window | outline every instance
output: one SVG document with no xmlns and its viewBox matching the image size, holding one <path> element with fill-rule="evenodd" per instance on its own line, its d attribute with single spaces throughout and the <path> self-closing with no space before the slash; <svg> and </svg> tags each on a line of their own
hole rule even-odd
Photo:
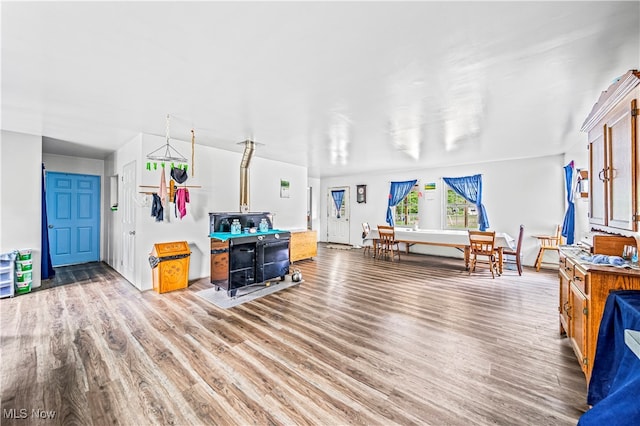
<svg viewBox="0 0 640 426">
<path fill-rule="evenodd" d="M 446 185 L 447 190 L 446 195 L 446 229 L 478 229 L 478 219 L 477 208 L 475 204 L 469 202 Z"/>
<path fill-rule="evenodd" d="M 339 217 L 337 210 L 335 206 L 335 202 L 332 206 L 332 217 L 337 218 L 337 217 L 344 218 L 346 214 L 346 201 L 347 200 L 343 199 L 340 208 L 340 212 Z"/>
<path fill-rule="evenodd" d="M 411 226 L 418 222 L 418 210 L 419 188 L 417 184 L 413 186 L 411 191 L 395 208 L 395 225 L 400 225 Z"/>
<path fill-rule="evenodd" d="M 328 200 L 331 218 L 347 218 L 347 204 L 348 194 L 346 190 L 342 188 L 330 188 L 328 196 Z M 340 202 L 340 206 L 339 211 L 336 207 L 336 197 Z"/>
</svg>

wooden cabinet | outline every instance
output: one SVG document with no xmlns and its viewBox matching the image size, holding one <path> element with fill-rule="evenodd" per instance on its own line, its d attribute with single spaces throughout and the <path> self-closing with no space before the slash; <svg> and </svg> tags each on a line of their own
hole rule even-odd
<svg viewBox="0 0 640 426">
<path fill-rule="evenodd" d="M 600 323 L 604 310 L 604 306 L 609 293 L 616 290 L 640 290 L 640 270 L 618 268 L 611 266 L 594 265 L 588 264 L 580 259 L 580 255 L 588 254 L 574 248 L 568 249 L 561 248 L 560 253 L 559 276 L 559 313 L 560 333 L 566 335 L 588 381 L 591 375 Z"/>
<path fill-rule="evenodd" d="M 222 241 L 214 239 L 211 239 L 210 264 L 210 282 L 218 287 L 228 288 L 229 279 L 229 241 Z"/>
<path fill-rule="evenodd" d="M 300 260 L 312 258 L 317 256 L 317 232 L 314 230 L 310 230 L 306 231 L 291 231 L 290 248 L 290 261 L 293 262 Z"/>
<path fill-rule="evenodd" d="M 560 303 L 558 308 L 560 315 L 560 332 L 568 337 L 575 354 L 579 361 L 585 375 L 589 375 L 589 363 L 586 356 L 588 343 L 586 328 L 588 321 L 588 290 L 589 286 L 587 280 L 590 276 L 582 271 L 579 271 L 579 267 L 573 259 L 569 258 L 565 255 L 561 253 L 560 258 L 559 272 L 560 284 Z"/>
<path fill-rule="evenodd" d="M 590 223 L 594 228 L 607 232 L 638 231 L 640 219 L 640 186 L 637 181 L 640 176 L 640 141 L 638 137 L 640 126 L 638 103 L 640 96 L 640 72 L 632 70 L 621 77 L 606 90 L 602 94 L 582 126 L 582 131 L 588 132 L 590 171 L 590 207 L 589 211 Z"/>
<path fill-rule="evenodd" d="M 561 253 L 559 257 L 559 276 L 560 280 L 559 301 L 559 307 L 558 307 L 560 323 L 560 333 L 563 334 L 569 335 L 569 295 L 570 287 L 573 276 L 573 264 L 567 265 L 566 262 L 566 256 Z"/>
<path fill-rule="evenodd" d="M 158 263 L 152 270 L 153 290 L 159 293 L 163 293 L 179 289 L 187 288 L 188 284 L 190 257 L 191 252 L 188 244 L 185 240 L 180 242 L 170 242 L 154 244 L 151 256 L 158 259 Z"/>
<path fill-rule="evenodd" d="M 569 337 L 575 354 L 581 365 L 582 369 L 585 374 L 590 374 L 590 368 L 591 364 L 586 356 L 587 350 L 587 339 L 588 301 L 586 296 L 576 285 L 571 283 L 568 304 L 570 307 L 570 330 Z"/>
</svg>

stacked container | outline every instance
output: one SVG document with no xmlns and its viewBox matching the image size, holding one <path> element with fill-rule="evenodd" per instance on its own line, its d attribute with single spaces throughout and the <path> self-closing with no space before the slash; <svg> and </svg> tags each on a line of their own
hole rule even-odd
<svg viewBox="0 0 640 426">
<path fill-rule="evenodd" d="M 0 253 L 0 298 L 13 297 L 14 293 L 14 264 L 16 253 L 14 252 L 7 253 Z"/>
<path fill-rule="evenodd" d="M 33 270 L 31 249 L 21 249 L 16 252 L 15 269 L 15 289 L 17 294 L 27 293 L 31 291 L 32 279 L 32 268 Z"/>
</svg>

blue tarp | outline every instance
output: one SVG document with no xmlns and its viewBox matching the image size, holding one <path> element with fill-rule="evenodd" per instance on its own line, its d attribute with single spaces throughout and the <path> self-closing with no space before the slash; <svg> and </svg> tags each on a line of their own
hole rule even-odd
<svg viewBox="0 0 640 426">
<path fill-rule="evenodd" d="M 611 426 L 634 425 L 640 424 L 640 358 L 624 343 L 624 329 L 640 330 L 640 291 L 628 291 L 611 292 L 607 299 L 599 331 L 594 363 L 588 390 L 587 403 L 594 406 L 579 419 L 578 426 L 599 426 L 604 425 Z"/>
</svg>

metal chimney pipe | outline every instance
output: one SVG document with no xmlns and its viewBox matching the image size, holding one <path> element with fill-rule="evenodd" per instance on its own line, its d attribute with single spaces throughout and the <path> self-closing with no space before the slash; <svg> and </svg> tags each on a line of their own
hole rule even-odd
<svg viewBox="0 0 640 426">
<path fill-rule="evenodd" d="M 250 211 L 249 204 L 249 166 L 255 147 L 255 142 L 248 140 L 244 141 L 245 147 L 242 159 L 240 165 L 240 213 L 247 213 Z"/>
</svg>

